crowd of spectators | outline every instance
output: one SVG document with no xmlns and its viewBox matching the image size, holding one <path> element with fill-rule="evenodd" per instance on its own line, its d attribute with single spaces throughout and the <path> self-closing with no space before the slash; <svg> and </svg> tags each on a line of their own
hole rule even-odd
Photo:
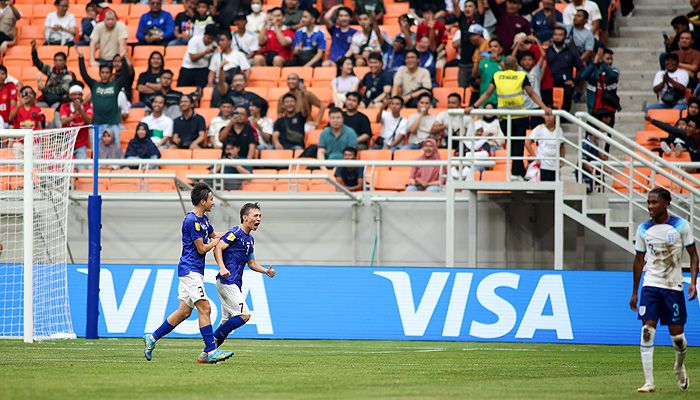
<svg viewBox="0 0 700 400">
<path fill-rule="evenodd" d="M 609 0 L 572 0 L 560 13 L 552 0 L 459 0 L 409 1 L 408 12 L 389 20 L 382 0 L 353 0 L 353 8 L 335 1 L 323 2 L 318 10 L 314 1 L 284 0 L 273 8 L 262 1 L 238 2 L 183 0 L 182 11 L 175 15 L 163 9 L 163 0 L 148 0 L 148 11 L 139 17 L 133 44 L 123 18 L 111 4 L 95 0 L 86 5 L 71 5 L 68 0 L 55 0 L 55 10 L 45 17 L 44 45 L 68 46 L 78 56 L 79 72 L 69 69 L 67 52 L 55 51 L 52 65 L 45 64 L 32 41 L 31 60 L 42 76 L 35 85 L 17 86 L 4 68 L 3 95 L 0 114 L 9 127 L 73 126 L 90 122 L 109 134 L 100 138 L 118 146 L 130 108 L 145 108 L 145 113 L 127 145 L 126 157 L 154 158 L 167 148 L 217 148 L 224 157 L 254 158 L 263 149 L 304 149 L 304 155 L 332 159 L 357 156 L 358 149 L 424 149 L 426 159 L 434 156 L 429 146 L 446 148 L 449 126 L 472 125 L 471 117 L 453 121 L 447 112 L 433 113 L 437 101 L 434 92 L 444 67 L 459 67 L 456 87 L 441 107 L 460 108 L 474 104 L 486 91 L 508 55 L 516 57 L 534 91 L 548 108 L 554 104 L 553 88 L 563 88 L 563 109 L 570 110 L 572 102 L 585 99 L 590 113 L 602 108 L 617 112 L 621 107 L 616 95 L 618 74 L 606 42 L 615 4 Z M 338 71 L 328 83 L 332 93 L 330 102 L 323 102 L 297 73 L 286 75 L 288 92 L 275 99 L 261 97 L 248 85 L 253 67 L 284 67 L 334 67 Z M 665 70 L 655 88 L 661 99 L 696 80 L 698 55 L 695 37 L 680 29 L 668 42 L 669 52 L 664 58 Z M 17 42 L 16 22 L 23 16 L 8 0 L 0 0 L 0 54 Z M 131 54 L 139 45 L 183 47 L 179 69 L 168 68 L 163 51 L 151 52 L 143 69 L 135 68 Z M 504 145 L 495 138 L 504 134 L 486 118 L 480 118 L 468 134 L 484 135 L 483 146 L 490 155 Z M 76 144 L 75 157 L 88 157 L 89 138 Z M 47 122 L 40 107 L 57 109 L 55 119 Z M 218 115 L 200 114 L 199 107 L 205 103 L 218 110 Z M 316 146 L 309 150 L 307 134 L 320 130 Z M 479 104 L 487 108 L 496 106 L 496 92 Z M 79 22 L 70 9 L 85 7 L 84 16 Z M 428 185 L 412 184 L 411 188 L 432 188 L 432 179 Z M 358 67 L 367 67 L 369 71 L 357 77 Z M 377 111 L 370 120 L 367 109 Z M 530 100 L 528 108 L 540 107 Z M 679 98 L 672 106 L 685 104 Z"/>
</svg>

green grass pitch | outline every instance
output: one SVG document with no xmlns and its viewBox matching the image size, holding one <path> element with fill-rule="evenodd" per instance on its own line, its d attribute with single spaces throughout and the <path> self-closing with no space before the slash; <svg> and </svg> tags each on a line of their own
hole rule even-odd
<svg viewBox="0 0 700 400">
<path fill-rule="evenodd" d="M 230 340 L 221 348 L 237 352 L 231 360 L 215 365 L 196 364 L 195 359 L 202 346 L 201 340 L 166 339 L 159 342 L 151 362 L 144 360 L 141 339 L 102 339 L 97 341 L 75 340 L 25 344 L 20 341 L 0 340 L 0 399 L 361 399 L 365 398 L 384 399 L 621 399 L 642 397 L 692 399 L 700 398 L 700 348 L 689 348 L 687 362 L 691 389 L 684 394 L 677 388 L 673 371 L 673 348 L 657 347 L 655 351 L 655 371 L 657 390 L 655 395 L 636 394 L 635 389 L 643 383 L 638 346 L 604 346 L 449 342 Z"/>
</svg>

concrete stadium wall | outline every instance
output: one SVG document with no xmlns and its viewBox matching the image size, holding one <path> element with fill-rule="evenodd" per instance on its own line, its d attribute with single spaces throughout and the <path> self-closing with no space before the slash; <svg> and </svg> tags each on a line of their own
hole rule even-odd
<svg viewBox="0 0 700 400">
<path fill-rule="evenodd" d="M 261 262 L 288 265 L 370 265 L 376 235 L 375 210 L 371 205 L 358 205 L 355 240 L 353 245 L 353 206 L 348 202 L 266 201 L 261 203 L 264 221 L 256 234 L 256 255 Z M 497 268 L 551 269 L 553 260 L 553 200 L 551 195 L 479 195 L 478 248 L 478 267 Z M 176 201 L 107 201 L 103 205 L 102 262 L 107 263 L 143 264 L 148 263 L 176 263 L 180 255 L 180 232 L 183 213 L 181 204 Z M 409 203 L 385 202 L 381 204 L 381 233 L 375 256 L 375 265 L 414 266 L 445 266 L 445 203 L 413 202 Z M 632 256 L 565 217 L 565 269 L 625 270 L 631 267 Z M 69 244 L 75 263 L 87 263 L 88 228 L 86 202 L 71 204 L 69 211 Z M 466 266 L 466 242 L 458 239 L 465 238 L 468 224 L 467 211 L 468 203 L 462 202 L 457 204 L 456 243 L 457 268 Z M 215 229 L 224 230 L 238 223 L 238 210 L 242 202 L 231 202 L 228 208 L 219 201 L 210 218 Z M 213 263 L 213 257 L 208 255 L 207 262 Z"/>
</svg>

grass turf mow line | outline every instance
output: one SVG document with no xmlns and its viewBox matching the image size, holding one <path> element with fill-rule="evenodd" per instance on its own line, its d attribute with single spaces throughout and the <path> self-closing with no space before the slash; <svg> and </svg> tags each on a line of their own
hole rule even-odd
<svg viewBox="0 0 700 400">
<path fill-rule="evenodd" d="M 597 399 L 640 398 L 635 389 L 643 383 L 638 346 L 603 346 L 494 343 L 379 341 L 346 341 L 228 340 L 222 348 L 237 352 L 230 360 L 216 365 L 200 365 L 194 361 L 202 346 L 201 340 L 165 339 L 159 342 L 151 362 L 144 361 L 141 339 L 66 340 L 26 344 L 20 341 L 0 340 L 0 399 L 185 399 L 229 399 L 234 396 L 249 399 L 459 399 L 463 398 L 480 399 Z M 700 351 L 689 348 L 687 366 L 691 384 L 689 392 L 681 393 L 676 386 L 672 368 L 674 356 L 672 347 L 655 347 L 656 399 L 676 398 L 689 399 L 698 398 L 700 379 Z"/>
</svg>

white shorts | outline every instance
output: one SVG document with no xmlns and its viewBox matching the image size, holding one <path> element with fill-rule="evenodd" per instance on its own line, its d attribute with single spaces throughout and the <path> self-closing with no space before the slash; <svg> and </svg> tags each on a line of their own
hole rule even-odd
<svg viewBox="0 0 700 400">
<path fill-rule="evenodd" d="M 191 308 L 195 308 L 195 303 L 200 300 L 208 300 L 204 288 L 203 276 L 199 273 L 191 272 L 188 275 L 179 277 L 178 298 Z"/>
<path fill-rule="evenodd" d="M 218 279 L 216 283 L 217 291 L 221 299 L 222 315 L 222 320 L 226 320 L 243 314 L 250 314 L 250 313 L 245 303 L 245 299 L 239 287 L 234 284 L 229 285 L 223 284 Z"/>
</svg>

